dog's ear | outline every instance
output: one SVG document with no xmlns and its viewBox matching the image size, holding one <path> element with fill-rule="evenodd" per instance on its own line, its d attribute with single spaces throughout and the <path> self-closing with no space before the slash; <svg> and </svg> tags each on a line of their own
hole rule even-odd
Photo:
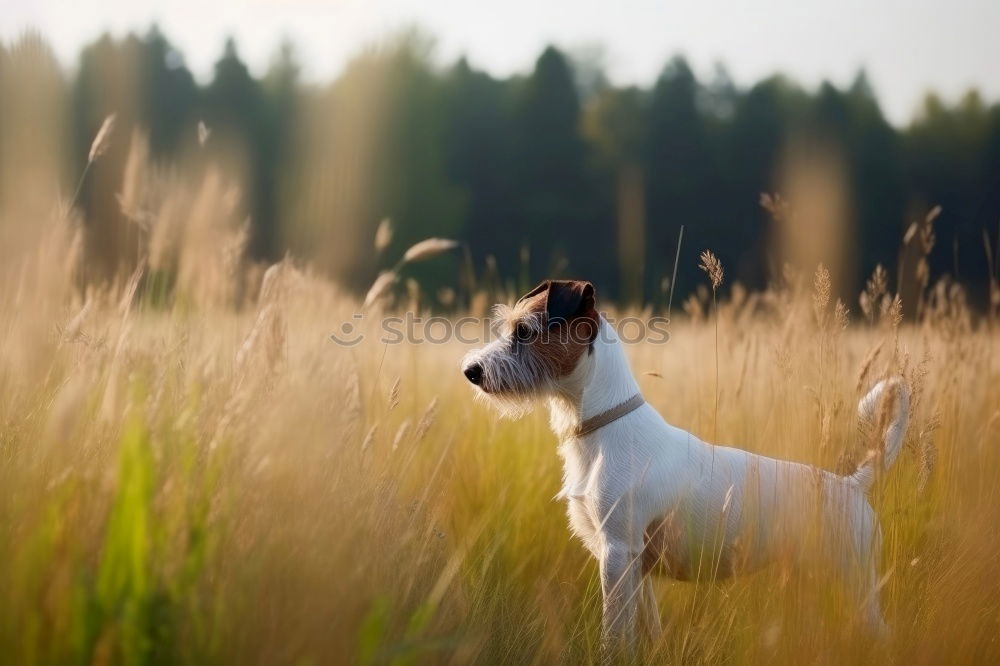
<svg viewBox="0 0 1000 666">
<path fill-rule="evenodd" d="M 547 325 L 549 329 L 558 324 L 570 340 L 587 343 L 591 350 L 598 333 L 600 317 L 596 309 L 595 289 L 590 282 L 577 280 L 554 280 L 550 282 L 546 300 Z"/>
<path fill-rule="evenodd" d="M 547 316 L 550 321 L 557 320 L 568 321 L 578 316 L 585 315 L 595 310 L 595 293 L 593 285 L 589 282 L 577 280 L 550 280 L 548 286 L 548 291 L 546 305 Z"/>
<path fill-rule="evenodd" d="M 549 289 L 552 282 L 551 280 L 545 280 L 528 292 L 520 297 L 517 302 L 519 303 L 530 298 L 535 296 Z"/>
</svg>

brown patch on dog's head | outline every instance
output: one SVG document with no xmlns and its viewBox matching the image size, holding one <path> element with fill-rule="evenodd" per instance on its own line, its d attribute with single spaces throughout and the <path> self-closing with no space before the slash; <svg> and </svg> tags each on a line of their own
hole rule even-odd
<svg viewBox="0 0 1000 666">
<path fill-rule="evenodd" d="M 523 296 L 506 314 L 511 339 L 526 351 L 537 355 L 556 377 L 564 375 L 572 371 L 583 354 L 590 351 L 598 332 L 600 316 L 596 308 L 595 290 L 591 282 L 576 280 L 546 280 Z"/>
<path fill-rule="evenodd" d="M 520 416 L 529 409 L 534 399 L 558 387 L 558 380 L 570 374 L 593 347 L 601 322 L 596 306 L 594 288 L 588 281 L 545 281 L 520 298 L 514 306 L 499 305 L 494 309 L 495 317 L 502 320 L 502 336 L 480 349 L 470 351 L 463 360 L 462 369 L 467 379 L 479 389 L 477 395 L 487 397 L 508 416 Z"/>
</svg>

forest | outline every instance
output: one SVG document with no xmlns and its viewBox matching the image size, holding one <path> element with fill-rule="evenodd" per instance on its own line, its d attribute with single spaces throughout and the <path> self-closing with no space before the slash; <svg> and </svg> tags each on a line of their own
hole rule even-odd
<svg viewBox="0 0 1000 666">
<path fill-rule="evenodd" d="M 594 61 L 549 46 L 539 55 L 531 72 L 497 79 L 464 59 L 445 65 L 435 62 L 433 40 L 418 30 L 406 31 L 360 52 L 330 83 L 304 83 L 292 43 L 283 45 L 262 77 L 252 76 L 232 39 L 225 44 L 209 81 L 198 82 L 166 35 L 153 26 L 144 36 L 102 37 L 85 48 L 69 72 L 59 66 L 40 37 L 29 35 L 0 49 L 0 91 L 24 90 L 17 78 L 32 77 L 31 95 L 45 96 L 62 115 L 56 124 L 65 131 L 65 188 L 71 190 L 86 161 L 89 144 L 105 116 L 116 114 L 116 140 L 82 183 L 78 199 L 88 230 L 89 267 L 110 275 L 136 261 L 134 231 L 118 197 L 132 142 L 139 136 L 153 163 L 208 160 L 199 149 L 199 123 L 210 148 L 240 174 L 251 258 L 271 262 L 289 253 L 315 264 L 343 285 L 362 294 L 385 263 L 422 237 L 449 237 L 465 243 L 465 263 L 484 279 L 518 288 L 552 275 L 586 277 L 619 302 L 663 306 L 682 224 L 688 258 L 711 246 L 734 281 L 756 290 L 781 277 L 783 260 L 775 253 L 774 211 L 761 206 L 762 194 L 785 194 L 800 165 L 817 154 L 835 167 L 843 201 L 841 254 L 849 258 L 834 275 L 838 293 L 856 294 L 880 261 L 891 269 L 906 228 L 940 206 L 929 264 L 933 276 L 950 275 L 967 285 L 972 304 L 987 298 L 990 243 L 1000 229 L 1000 106 L 971 90 L 959 100 L 943 100 L 930 91 L 908 125 L 896 128 L 886 118 L 863 70 L 847 88 L 824 83 L 812 90 L 777 73 L 748 87 L 735 85 L 721 64 L 707 80 L 698 78 L 682 55 L 668 61 L 651 87 L 615 86 Z M 461 253 L 416 269 L 428 290 L 453 283 L 464 262 Z M 388 218 L 396 232 L 381 259 L 369 252 L 376 227 Z M 675 287 L 682 296 L 699 281 L 696 261 L 681 259 Z M 17 111 L 0 103 L 0 113 Z"/>
</svg>

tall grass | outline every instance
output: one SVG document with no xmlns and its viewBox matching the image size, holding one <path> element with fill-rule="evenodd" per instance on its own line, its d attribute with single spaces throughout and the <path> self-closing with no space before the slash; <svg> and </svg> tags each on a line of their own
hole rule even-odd
<svg viewBox="0 0 1000 666">
<path fill-rule="evenodd" d="M 3 208 L 3 224 L 38 224 L 44 233 L 0 265 L 0 662 L 14 664 L 588 663 L 598 660 L 599 596 L 595 564 L 568 532 L 562 504 L 552 500 L 560 485 L 560 462 L 542 412 L 515 423 L 500 421 L 474 401 L 457 366 L 461 343 L 384 345 L 377 316 L 391 289 L 370 300 L 367 320 L 352 319 L 362 304 L 291 258 L 264 270 L 243 259 L 244 234 L 232 188 L 220 171 L 208 169 L 195 179 L 161 172 L 125 199 L 142 202 L 138 265 L 116 280 L 96 283 L 82 272 L 81 229 L 71 214 L 25 220 Z M 853 414 L 858 397 L 882 374 L 901 371 L 914 386 L 914 414 L 904 454 L 874 496 L 885 532 L 882 596 L 893 638 L 879 646 L 857 629 L 855 609 L 829 580 L 777 567 L 725 583 L 656 583 L 667 632 L 638 658 L 645 663 L 992 663 L 1000 660 L 1000 489 L 1000 351 L 996 329 L 969 311 L 956 284 L 923 287 L 920 319 L 906 322 L 880 267 L 862 301 L 864 319 L 850 323 L 843 303 L 830 304 L 829 274 L 819 270 L 812 282 L 794 276 L 759 295 L 734 287 L 728 299 L 693 298 L 667 345 L 634 345 L 627 348 L 646 399 L 678 426 L 768 455 L 848 470 L 866 451 Z M 342 322 L 356 322 L 366 339 L 352 348 L 331 343 Z"/>
</svg>

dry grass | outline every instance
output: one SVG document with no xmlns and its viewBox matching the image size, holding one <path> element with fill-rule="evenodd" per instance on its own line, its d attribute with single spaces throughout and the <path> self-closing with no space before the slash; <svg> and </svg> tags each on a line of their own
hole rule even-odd
<svg viewBox="0 0 1000 666">
<path fill-rule="evenodd" d="M 72 219 L 54 216 L 37 242 L 0 265 L 0 655 L 0 662 L 15 664 L 587 663 L 596 659 L 599 590 L 593 561 L 570 537 L 559 502 L 560 464 L 543 413 L 504 423 L 475 403 L 456 365 L 465 348 L 460 344 L 383 345 L 373 314 L 361 324 L 368 337 L 355 347 L 336 346 L 328 338 L 362 306 L 292 260 L 262 271 L 241 260 L 245 233 L 231 187 L 219 172 L 208 171 L 197 188 L 181 177 L 160 177 L 134 198 L 147 208 L 140 268 L 112 283 L 90 284 L 80 278 L 79 232 Z M 645 397 L 675 425 L 759 452 L 835 468 L 866 455 L 853 412 L 860 393 L 887 371 L 903 372 L 914 385 L 914 416 L 902 457 L 874 497 L 885 528 L 883 600 L 894 635 L 886 645 L 875 645 L 855 629 L 856 613 L 829 582 L 777 568 L 723 584 L 658 583 L 666 636 L 641 656 L 646 663 L 990 663 L 1000 660 L 1000 536 L 999 335 L 969 312 L 955 286 L 930 287 L 920 322 L 904 322 L 880 270 L 866 289 L 864 321 L 849 324 L 844 304 L 831 302 L 829 273 L 822 268 L 809 288 L 802 279 L 759 295 L 736 289 L 710 313 L 674 324 L 669 345 L 632 345 L 629 351 Z M 691 301 L 690 313 L 707 311 L 708 292 Z M 437 240 L 410 258 L 451 248 Z"/>
</svg>

